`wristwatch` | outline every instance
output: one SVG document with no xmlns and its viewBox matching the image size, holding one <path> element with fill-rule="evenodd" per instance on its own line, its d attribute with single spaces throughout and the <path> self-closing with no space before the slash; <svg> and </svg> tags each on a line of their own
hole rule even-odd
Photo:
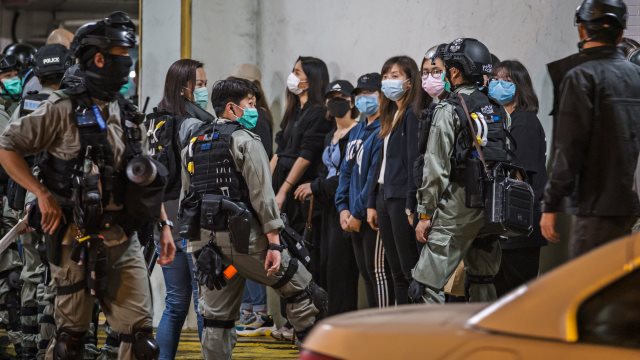
<svg viewBox="0 0 640 360">
<path fill-rule="evenodd" d="M 174 225 L 174 223 L 170 220 L 161 220 L 158 224 L 159 230 L 162 231 L 164 226 L 166 225 L 169 226 L 170 229 L 173 229 Z"/>
<path fill-rule="evenodd" d="M 427 214 L 421 213 L 419 215 L 419 220 L 431 220 L 431 216 Z"/>
<path fill-rule="evenodd" d="M 286 250 L 286 246 L 281 244 L 275 244 L 269 243 L 268 246 L 268 250 L 273 251 L 277 251 L 282 252 L 285 248 Z"/>
</svg>

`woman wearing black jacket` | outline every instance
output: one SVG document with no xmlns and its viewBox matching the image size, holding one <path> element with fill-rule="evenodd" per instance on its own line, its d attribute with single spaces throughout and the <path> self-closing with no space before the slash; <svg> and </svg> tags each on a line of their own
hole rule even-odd
<svg viewBox="0 0 640 360">
<path fill-rule="evenodd" d="M 541 233 L 539 222 L 541 216 L 540 205 L 547 180 L 546 161 L 546 140 L 544 130 L 537 116 L 538 108 L 538 99 L 533 89 L 532 84 L 528 71 L 519 61 L 509 60 L 499 63 L 494 69 L 494 76 L 489 83 L 489 95 L 504 106 L 511 117 L 512 124 L 510 132 L 516 143 L 516 164 L 524 168 L 535 195 L 534 229 L 531 235 L 527 236 L 514 237 L 501 240 L 502 258 L 500 269 L 495 279 L 495 285 L 498 297 L 538 276 L 540 249 L 547 244 Z"/>
<path fill-rule="evenodd" d="M 413 164 L 418 155 L 418 120 L 416 114 L 419 114 L 422 101 L 421 76 L 417 65 L 414 60 L 406 56 L 399 56 L 388 59 L 382 69 L 382 90 L 385 95 L 381 103 L 381 124 L 380 137 L 383 141 L 383 151 L 378 168 L 378 185 L 370 197 L 368 205 L 368 222 L 373 229 L 377 230 L 379 225 L 387 259 L 391 268 L 397 304 L 404 304 L 408 302 L 408 287 L 412 278 L 411 271 L 419 257 L 417 244 L 413 227 L 413 216 L 416 206 L 416 192 L 413 183 Z"/>
<path fill-rule="evenodd" d="M 339 216 L 335 204 L 335 196 L 339 180 L 339 171 L 345 152 L 351 129 L 355 126 L 359 113 L 351 96 L 354 87 L 346 80 L 336 80 L 328 85 L 325 96 L 330 118 L 334 120 L 334 129 L 325 137 L 324 148 L 322 155 L 323 166 L 318 177 L 310 183 L 302 184 L 295 192 L 296 199 L 303 201 L 312 195 L 316 206 L 322 209 L 321 226 L 317 231 L 320 241 L 320 250 L 319 263 L 317 269 L 319 276 L 316 281 L 327 290 L 329 298 L 329 316 L 357 309 L 358 282 L 359 274 L 349 234 L 343 231 L 340 225 Z"/>
</svg>

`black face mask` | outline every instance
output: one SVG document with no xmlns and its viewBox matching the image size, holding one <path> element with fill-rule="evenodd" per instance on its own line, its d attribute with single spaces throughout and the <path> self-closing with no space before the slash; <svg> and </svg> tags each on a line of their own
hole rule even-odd
<svg viewBox="0 0 640 360">
<path fill-rule="evenodd" d="M 121 87 L 127 83 L 130 70 L 133 64 L 132 59 L 128 56 L 124 56 L 105 54 L 105 65 L 101 68 L 97 67 L 92 60 L 86 71 L 85 83 L 87 88 L 92 96 L 101 100 L 110 101 L 114 99 Z"/>
<path fill-rule="evenodd" d="M 345 99 L 338 98 L 334 98 L 327 102 L 327 107 L 331 115 L 335 117 L 341 118 L 345 116 L 347 112 L 351 109 L 349 101 Z"/>
</svg>

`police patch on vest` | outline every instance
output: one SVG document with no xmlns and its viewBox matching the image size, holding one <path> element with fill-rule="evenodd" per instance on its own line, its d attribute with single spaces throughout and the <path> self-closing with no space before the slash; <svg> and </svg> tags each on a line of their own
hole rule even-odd
<svg viewBox="0 0 640 360">
<path fill-rule="evenodd" d="M 43 101 L 25 99 L 23 107 L 25 111 L 26 110 L 32 112 L 37 109 L 42 102 Z"/>
</svg>

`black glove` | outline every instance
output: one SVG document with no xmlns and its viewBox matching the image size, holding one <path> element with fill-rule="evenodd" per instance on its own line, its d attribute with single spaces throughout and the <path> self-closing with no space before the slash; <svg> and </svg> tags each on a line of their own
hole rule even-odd
<svg viewBox="0 0 640 360">
<path fill-rule="evenodd" d="M 419 282 L 414 279 L 410 284 L 408 290 L 408 292 L 409 302 L 415 304 L 421 303 L 425 303 L 425 301 L 423 295 L 424 295 L 426 286 L 423 284 Z"/>
<path fill-rule="evenodd" d="M 224 268 L 221 251 L 217 246 L 210 242 L 201 249 L 195 252 L 196 260 L 196 279 L 201 286 L 205 286 L 211 290 L 215 289 L 219 290 L 226 286 L 226 281 L 223 274 Z"/>
</svg>

